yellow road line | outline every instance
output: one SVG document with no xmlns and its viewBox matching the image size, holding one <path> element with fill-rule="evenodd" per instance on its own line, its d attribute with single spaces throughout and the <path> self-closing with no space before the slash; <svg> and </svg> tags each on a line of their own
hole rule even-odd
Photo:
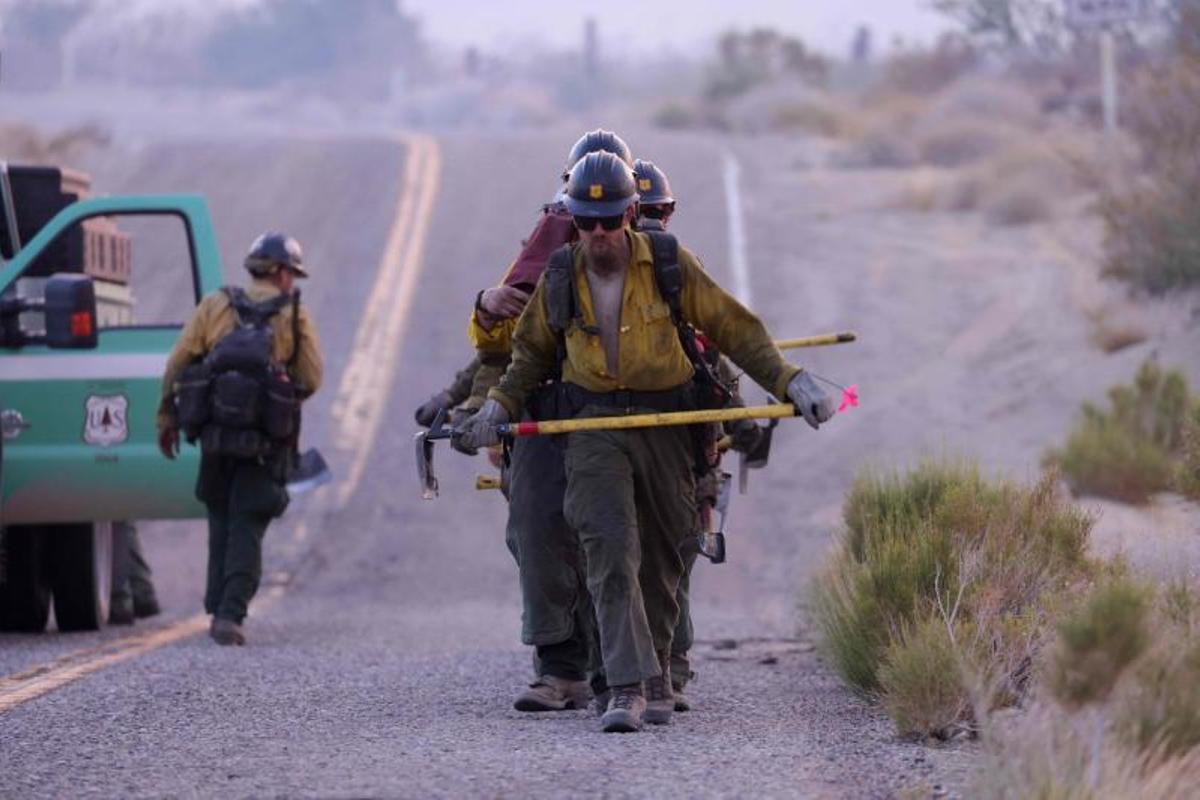
<svg viewBox="0 0 1200 800">
<path fill-rule="evenodd" d="M 356 491 L 372 452 L 398 364 L 401 345 L 422 269 L 426 238 L 440 179 L 440 150 L 432 137 L 418 135 L 409 137 L 409 152 L 405 172 L 406 187 L 379 268 L 333 408 L 333 414 L 339 426 L 337 441 L 350 458 L 346 476 L 339 482 L 336 504 L 338 508 L 344 507 Z"/>
<path fill-rule="evenodd" d="M 17 706 L 55 690 L 95 672 L 204 631 L 210 625 L 207 615 L 197 615 L 165 628 L 147 633 L 126 637 L 99 648 L 100 652 L 88 651 L 61 659 L 43 668 L 35 668 L 5 679 L 0 684 L 0 713 L 6 712 Z"/>
<path fill-rule="evenodd" d="M 397 364 L 399 349 L 423 264 L 425 243 L 440 178 L 440 151 L 435 140 L 430 136 L 401 134 L 397 138 L 406 148 L 404 183 L 399 194 L 397 210 L 377 272 L 377 276 L 356 333 L 354 346 L 333 406 L 339 427 L 338 440 L 350 453 L 349 473 L 338 494 L 337 507 L 343 507 L 355 491 L 371 454 Z M 210 621 L 203 613 L 157 630 L 130 635 L 93 648 L 86 649 L 0 679 L 0 714 L 93 673 L 205 631 Z M 263 612 L 285 593 L 288 580 L 278 580 L 266 588 L 255 607 Z M 301 520 L 293 533 L 294 542 L 303 542 L 310 530 L 306 520 Z M 324 504 L 317 502 L 310 508 L 311 514 L 323 514 Z"/>
</svg>

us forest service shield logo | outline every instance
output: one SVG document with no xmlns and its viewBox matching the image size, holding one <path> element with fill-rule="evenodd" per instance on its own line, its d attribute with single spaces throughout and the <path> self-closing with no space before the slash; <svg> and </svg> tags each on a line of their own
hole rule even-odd
<svg viewBox="0 0 1200 800">
<path fill-rule="evenodd" d="M 123 395 L 92 395 L 86 399 L 83 439 L 85 443 L 106 447 L 125 442 L 128 437 L 127 413 L 128 409 L 128 398 Z"/>
</svg>

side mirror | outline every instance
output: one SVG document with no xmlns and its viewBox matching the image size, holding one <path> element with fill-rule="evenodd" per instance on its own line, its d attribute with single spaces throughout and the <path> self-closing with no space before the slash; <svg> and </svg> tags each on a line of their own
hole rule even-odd
<svg viewBox="0 0 1200 800">
<path fill-rule="evenodd" d="M 98 342 L 95 288 L 91 277 L 80 274 L 59 273 L 50 277 L 45 285 L 44 308 L 47 345 L 51 348 L 66 349 L 82 349 L 95 348 Z"/>
</svg>

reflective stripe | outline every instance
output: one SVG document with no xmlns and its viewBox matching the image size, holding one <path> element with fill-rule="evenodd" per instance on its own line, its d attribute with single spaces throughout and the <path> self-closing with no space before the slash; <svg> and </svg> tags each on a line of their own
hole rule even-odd
<svg viewBox="0 0 1200 800">
<path fill-rule="evenodd" d="M 167 353 L 144 354 L 102 354 L 39 355 L 0 355 L 0 382 L 23 380 L 88 380 L 161 378 L 165 370 Z"/>
</svg>

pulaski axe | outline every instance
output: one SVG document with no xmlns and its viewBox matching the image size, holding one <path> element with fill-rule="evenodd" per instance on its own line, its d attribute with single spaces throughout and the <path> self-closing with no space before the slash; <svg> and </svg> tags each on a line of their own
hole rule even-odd
<svg viewBox="0 0 1200 800">
<path fill-rule="evenodd" d="M 574 419 L 504 423 L 496 426 L 498 434 L 504 438 L 562 434 L 582 431 L 617 430 L 727 422 L 746 419 L 778 419 L 798 416 L 797 409 L 789 403 L 761 406 L 692 411 L 597 417 Z M 455 429 L 444 424 L 446 412 L 439 412 L 429 430 L 418 432 L 415 437 L 416 463 L 424 499 L 432 499 L 438 495 L 438 482 L 433 470 L 434 443 L 440 439 L 450 439 L 458 433 Z"/>
</svg>

